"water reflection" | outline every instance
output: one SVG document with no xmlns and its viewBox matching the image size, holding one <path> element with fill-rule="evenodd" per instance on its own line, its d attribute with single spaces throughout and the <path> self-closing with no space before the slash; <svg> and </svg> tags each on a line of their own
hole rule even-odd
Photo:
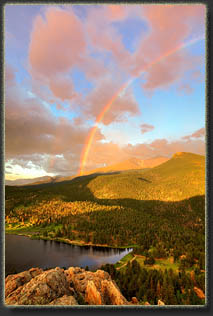
<svg viewBox="0 0 213 316">
<path fill-rule="evenodd" d="M 32 240 L 25 236 L 7 235 L 5 237 L 5 274 L 24 271 L 32 267 L 50 268 L 59 266 L 60 267 L 77 266 L 85 268 L 87 265 L 90 269 L 94 270 L 98 268 L 103 264 L 110 263 L 114 263 L 118 261 L 129 252 L 133 249 L 130 248 L 126 249 L 117 249 L 105 247 L 89 246 L 82 246 L 70 245 L 63 243 L 53 241 L 37 240 Z"/>
</svg>

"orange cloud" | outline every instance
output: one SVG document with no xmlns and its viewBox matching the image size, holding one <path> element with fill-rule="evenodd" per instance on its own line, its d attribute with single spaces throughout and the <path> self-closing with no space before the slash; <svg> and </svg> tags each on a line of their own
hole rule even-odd
<svg viewBox="0 0 213 316">
<path fill-rule="evenodd" d="M 187 142 L 182 139 L 175 140 L 170 142 L 166 139 L 157 139 L 150 143 L 139 143 L 134 145 L 130 144 L 124 146 L 120 146 L 112 142 L 94 142 L 89 153 L 85 170 L 91 170 L 95 168 L 104 166 L 104 164 L 109 165 L 123 161 L 130 158 L 135 157 L 141 159 L 147 159 L 160 156 L 171 157 L 174 153 L 179 152 L 190 152 L 198 154 L 205 155 L 205 143 L 203 140 L 193 137 L 195 138 L 190 138 Z M 203 130 L 199 130 L 192 134 L 198 136 L 203 134 Z"/>
<path fill-rule="evenodd" d="M 118 145 L 112 142 L 102 143 L 104 142 L 94 142 L 89 153 L 89 154 L 85 168 L 85 171 L 101 167 L 105 164 L 108 165 L 114 164 L 126 159 L 130 156 L 124 152 L 122 148 Z"/>
</svg>

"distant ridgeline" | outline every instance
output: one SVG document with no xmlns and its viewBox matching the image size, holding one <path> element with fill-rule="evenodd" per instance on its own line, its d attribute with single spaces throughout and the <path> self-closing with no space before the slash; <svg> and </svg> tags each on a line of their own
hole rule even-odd
<svg viewBox="0 0 213 316">
<path fill-rule="evenodd" d="M 199 276 L 205 269 L 205 156 L 188 153 L 177 153 L 170 159 L 154 168 L 119 171 L 112 173 L 87 175 L 62 182 L 18 187 L 6 186 L 6 232 L 30 235 L 34 238 L 52 239 L 70 241 L 74 243 L 107 245 L 115 247 L 133 247 L 135 255 L 141 255 L 150 260 L 158 258 L 171 258 L 177 269 L 194 270 Z M 200 278 L 204 278 L 203 273 Z"/>
</svg>

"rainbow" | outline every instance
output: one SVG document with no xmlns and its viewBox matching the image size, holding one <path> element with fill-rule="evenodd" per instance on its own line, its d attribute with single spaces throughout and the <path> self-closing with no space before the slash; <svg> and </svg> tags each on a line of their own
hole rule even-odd
<svg viewBox="0 0 213 316">
<path fill-rule="evenodd" d="M 80 161 L 80 167 L 78 172 L 79 176 L 83 174 L 84 169 L 88 156 L 93 140 L 94 137 L 99 124 L 102 120 L 104 116 L 108 111 L 111 107 L 113 103 L 122 92 L 137 78 L 138 78 L 150 68 L 154 65 L 167 58 L 178 51 L 179 51 L 196 43 L 204 39 L 204 37 L 199 37 L 191 40 L 178 46 L 164 54 L 159 57 L 145 66 L 144 68 L 137 77 L 134 77 L 130 79 L 120 87 L 120 88 L 112 97 L 109 101 L 103 108 L 96 119 L 94 126 L 91 129 L 89 134 L 88 135 L 86 140 L 85 145 L 82 151 Z"/>
</svg>

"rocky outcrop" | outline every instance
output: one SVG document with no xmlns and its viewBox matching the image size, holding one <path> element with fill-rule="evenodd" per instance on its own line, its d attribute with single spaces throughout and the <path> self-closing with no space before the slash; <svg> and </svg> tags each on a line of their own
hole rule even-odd
<svg viewBox="0 0 213 316">
<path fill-rule="evenodd" d="M 161 306 L 165 305 L 165 303 L 163 301 L 159 300 L 158 301 L 158 305 L 162 305 Z"/>
<path fill-rule="evenodd" d="M 65 295 L 61 297 L 54 300 L 50 303 L 47 305 L 78 305 L 78 302 L 76 300 L 74 296 L 71 296 Z"/>
<path fill-rule="evenodd" d="M 138 299 L 136 297 L 132 297 L 131 302 L 133 303 L 131 304 L 138 305 L 139 304 Z"/>
<path fill-rule="evenodd" d="M 5 301 L 6 305 L 83 305 L 128 305 L 137 304 L 136 299 L 129 303 L 124 297 L 115 283 L 107 272 L 98 269 L 96 272 L 85 271 L 84 269 L 71 267 L 67 270 L 62 269 L 57 267 L 57 268 L 44 271 L 42 269 L 34 268 L 18 274 L 7 276 L 5 280 Z"/>
<path fill-rule="evenodd" d="M 205 295 L 203 291 L 199 288 L 195 286 L 194 287 L 194 291 L 199 298 L 201 299 L 205 299 Z"/>
<path fill-rule="evenodd" d="M 98 270 L 95 272 L 85 271 L 84 269 L 76 268 L 72 267 L 65 271 L 67 278 L 68 282 L 69 280 L 71 286 L 75 289 L 75 291 L 81 295 L 87 304 L 92 305 L 128 305 L 130 304 L 121 293 L 115 282 L 113 281 L 108 273 L 102 270 Z"/>
<path fill-rule="evenodd" d="M 33 278 L 38 275 L 42 273 L 43 271 L 42 269 L 34 268 L 33 268 L 28 271 L 25 271 L 21 273 L 13 275 L 8 275 L 5 280 L 5 295 L 6 297 L 12 292 L 21 286 L 28 282 Z"/>
<path fill-rule="evenodd" d="M 66 279 L 66 277 L 62 269 L 57 268 L 46 271 L 43 271 L 38 275 L 30 279 L 24 284 L 20 286 L 14 291 L 13 291 L 6 297 L 5 301 L 7 305 L 45 305 L 50 303 L 51 301 L 64 295 L 70 295 L 69 285 Z M 10 284 L 10 280 L 5 280 L 7 281 L 5 287 L 7 294 L 7 289 Z M 27 274 L 27 270 L 23 273 Z"/>
</svg>

